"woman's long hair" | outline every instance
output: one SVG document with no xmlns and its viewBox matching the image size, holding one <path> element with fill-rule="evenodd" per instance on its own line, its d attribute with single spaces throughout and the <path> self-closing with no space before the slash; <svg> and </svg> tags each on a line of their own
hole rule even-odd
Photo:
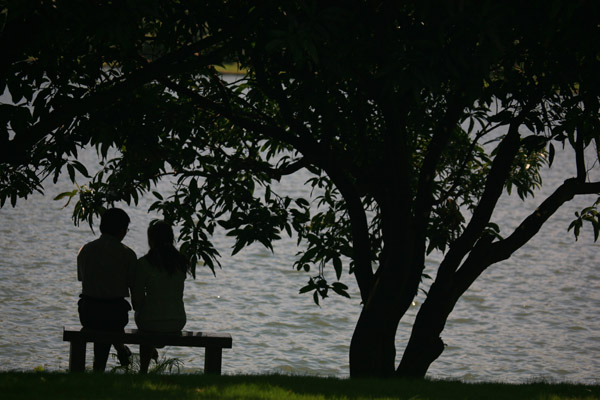
<svg viewBox="0 0 600 400">
<path fill-rule="evenodd" d="M 180 253 L 174 245 L 174 234 L 171 226 L 163 220 L 159 221 L 153 221 L 150 225 L 147 232 L 150 249 L 147 255 L 147 259 L 151 264 L 164 269 L 170 274 L 172 274 L 179 270 L 184 273 L 190 273 L 190 265 L 189 260 Z"/>
</svg>

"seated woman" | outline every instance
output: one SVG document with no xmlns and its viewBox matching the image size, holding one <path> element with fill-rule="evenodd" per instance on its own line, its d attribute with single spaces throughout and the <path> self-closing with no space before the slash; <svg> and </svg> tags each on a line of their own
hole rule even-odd
<svg viewBox="0 0 600 400">
<path fill-rule="evenodd" d="M 132 301 L 135 312 L 135 320 L 138 330 L 152 332 L 173 333 L 181 331 L 187 321 L 183 301 L 184 281 L 190 269 L 189 261 L 174 247 L 174 235 L 171 226 L 163 221 L 157 221 L 150 224 L 147 232 L 150 251 L 137 261 L 132 291 Z M 158 355 L 154 347 L 146 345 L 140 345 L 140 373 L 147 373 L 151 358 L 157 359 Z"/>
</svg>

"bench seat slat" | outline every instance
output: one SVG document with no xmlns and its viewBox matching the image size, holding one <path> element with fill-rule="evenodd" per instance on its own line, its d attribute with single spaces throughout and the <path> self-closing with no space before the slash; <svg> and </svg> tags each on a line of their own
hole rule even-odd
<svg viewBox="0 0 600 400">
<path fill-rule="evenodd" d="M 183 331 L 179 334 L 172 334 L 140 332 L 136 329 L 125 329 L 125 333 L 90 330 L 86 330 L 79 328 L 64 328 L 63 337 L 63 341 L 78 341 L 93 342 L 98 341 L 115 342 L 119 342 L 127 344 L 148 344 L 197 347 L 209 347 L 232 348 L 232 339 L 230 334 Z"/>
</svg>

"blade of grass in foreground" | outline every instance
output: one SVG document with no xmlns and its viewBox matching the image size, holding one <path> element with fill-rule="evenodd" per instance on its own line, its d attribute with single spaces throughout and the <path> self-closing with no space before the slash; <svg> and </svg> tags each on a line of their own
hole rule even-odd
<svg viewBox="0 0 600 400">
<path fill-rule="evenodd" d="M 14 399 L 106 399 L 125 398 L 129 400 L 174 399 L 290 399 L 296 400 L 353 399 L 492 399 L 589 400 L 600 400 L 600 385 L 591 385 L 556 383 L 536 383 L 518 384 L 484 383 L 471 384 L 452 381 L 408 380 L 380 380 L 376 379 L 358 380 L 281 375 L 217 376 L 195 375 L 159 375 L 103 374 L 32 373 L 2 372 L 0 376 L 0 398 L 5 400 Z"/>
</svg>

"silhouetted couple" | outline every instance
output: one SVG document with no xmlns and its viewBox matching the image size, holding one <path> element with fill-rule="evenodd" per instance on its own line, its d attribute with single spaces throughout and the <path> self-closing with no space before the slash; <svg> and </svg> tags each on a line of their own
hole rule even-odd
<svg viewBox="0 0 600 400">
<path fill-rule="evenodd" d="M 113 208 L 103 212 L 100 225 L 101 237 L 83 246 L 77 255 L 78 278 L 82 283 L 82 291 L 78 305 L 80 321 L 84 328 L 108 331 L 122 332 L 129 321 L 128 313 L 132 308 L 126 299 L 131 293 L 136 325 L 140 331 L 157 332 L 180 332 L 187 321 L 183 302 L 184 281 L 190 269 L 189 261 L 174 247 L 174 234 L 171 226 L 163 221 L 156 221 L 150 224 L 147 232 L 149 248 L 149 252 L 138 260 L 133 250 L 121 243 L 128 231 L 130 220 L 127 214 L 121 209 Z M 112 343 L 94 343 L 94 371 L 104 371 Z M 155 347 L 140 345 L 140 372 L 145 373 L 152 358 L 159 359 Z M 131 351 L 123 343 L 113 343 L 120 363 L 125 366 L 130 364 Z"/>
</svg>

